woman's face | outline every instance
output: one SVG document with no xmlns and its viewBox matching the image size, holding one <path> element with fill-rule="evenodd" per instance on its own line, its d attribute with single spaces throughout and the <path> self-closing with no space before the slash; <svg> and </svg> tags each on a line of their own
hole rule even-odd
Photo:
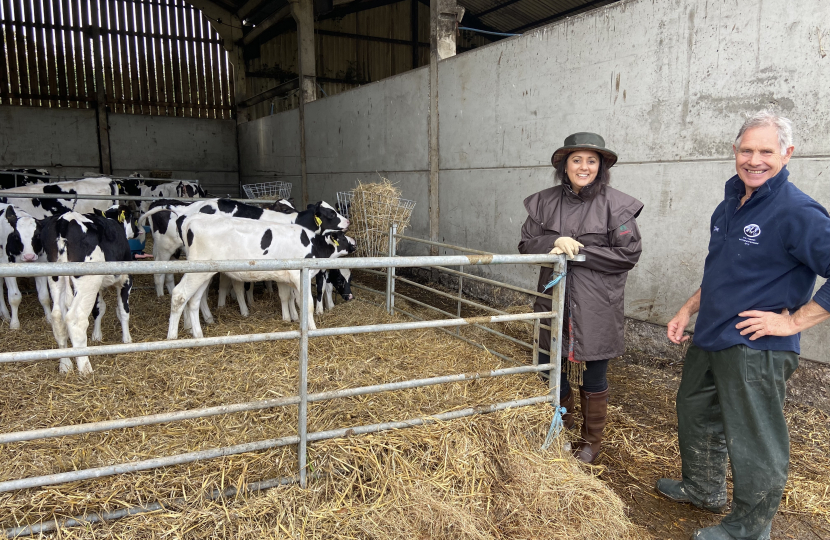
<svg viewBox="0 0 830 540">
<path fill-rule="evenodd" d="M 575 193 L 579 193 L 580 190 L 594 181 L 598 173 L 600 162 L 599 154 L 593 151 L 587 150 L 579 150 L 568 155 L 566 159 L 566 172 L 571 183 L 571 187 Z"/>
</svg>

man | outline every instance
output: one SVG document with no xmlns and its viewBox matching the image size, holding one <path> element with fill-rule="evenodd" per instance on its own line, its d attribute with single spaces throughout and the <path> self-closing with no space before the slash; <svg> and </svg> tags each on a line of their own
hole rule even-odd
<svg viewBox="0 0 830 540">
<path fill-rule="evenodd" d="M 787 381 L 798 365 L 800 332 L 830 317 L 830 280 L 810 299 L 817 275 L 830 277 L 830 217 L 824 208 L 789 182 L 787 164 L 794 150 L 790 120 L 762 110 L 745 121 L 733 146 L 737 174 L 726 183 L 725 197 L 711 217 L 709 250 L 700 287 L 668 324 L 668 338 L 678 344 L 690 338 L 682 334 L 692 315 L 699 312 L 693 342 L 687 353 L 677 398 L 678 434 L 682 463 L 682 480 L 660 479 L 656 491 L 673 500 L 688 503 L 718 513 L 726 506 L 726 467 L 728 454 L 732 466 L 733 500 L 731 511 L 718 525 L 697 530 L 692 538 L 708 540 L 767 540 L 787 480 L 789 457 L 789 440 L 783 409 Z"/>
</svg>

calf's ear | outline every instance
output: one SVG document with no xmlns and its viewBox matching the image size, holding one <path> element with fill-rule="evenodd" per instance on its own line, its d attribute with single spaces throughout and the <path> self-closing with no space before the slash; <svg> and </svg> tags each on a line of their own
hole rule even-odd
<svg viewBox="0 0 830 540">
<path fill-rule="evenodd" d="M 17 218 L 16 213 L 13 206 L 8 206 L 5 213 L 7 221 L 9 222 L 12 228 L 16 228 Z"/>
<path fill-rule="evenodd" d="M 106 217 L 105 214 L 105 212 L 97 208 L 94 208 L 93 211 L 94 215 L 100 216 L 102 217 Z"/>
</svg>

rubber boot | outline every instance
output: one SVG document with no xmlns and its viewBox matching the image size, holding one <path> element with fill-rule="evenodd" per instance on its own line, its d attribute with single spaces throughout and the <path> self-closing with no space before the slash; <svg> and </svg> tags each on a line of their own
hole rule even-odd
<svg viewBox="0 0 830 540">
<path fill-rule="evenodd" d="M 567 395 L 560 399 L 560 407 L 564 407 L 566 409 L 566 413 L 562 417 L 563 424 L 566 430 L 570 430 L 574 428 L 575 422 L 574 414 L 575 410 L 575 405 L 574 394 L 569 387 Z"/>
<path fill-rule="evenodd" d="M 583 420 L 581 431 L 582 442 L 576 450 L 575 457 L 583 463 L 593 463 L 600 452 L 604 428 L 606 424 L 609 389 L 603 391 L 591 393 L 580 389 L 580 395 Z"/>
</svg>

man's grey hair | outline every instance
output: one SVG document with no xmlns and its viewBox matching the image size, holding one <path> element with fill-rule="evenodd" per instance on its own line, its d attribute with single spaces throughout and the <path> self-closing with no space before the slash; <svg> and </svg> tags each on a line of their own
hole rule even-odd
<svg viewBox="0 0 830 540">
<path fill-rule="evenodd" d="M 777 131 L 781 154 L 784 155 L 789 147 L 793 146 L 792 123 L 790 120 L 767 109 L 764 109 L 753 114 L 747 118 L 741 127 L 735 141 L 736 148 L 740 146 L 742 137 L 747 130 L 753 128 L 769 126 L 774 126 Z"/>
</svg>

